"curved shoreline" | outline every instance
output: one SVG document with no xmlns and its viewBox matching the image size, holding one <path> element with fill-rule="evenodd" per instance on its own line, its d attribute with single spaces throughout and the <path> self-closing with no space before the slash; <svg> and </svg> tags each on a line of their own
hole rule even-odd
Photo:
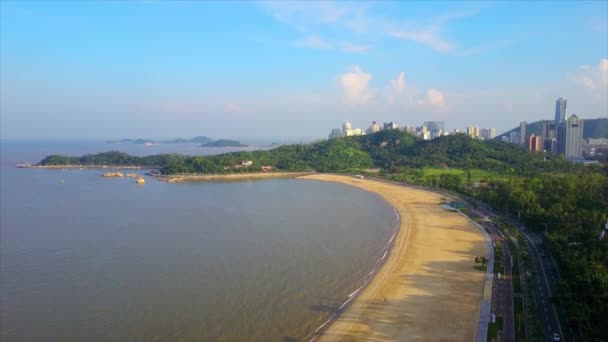
<svg viewBox="0 0 608 342">
<path fill-rule="evenodd" d="M 326 330 L 330 328 L 332 323 L 339 318 L 341 314 L 347 310 L 353 302 L 357 299 L 359 294 L 373 281 L 375 276 L 382 268 L 390 255 L 394 245 L 394 240 L 400 230 L 401 222 L 401 217 L 397 208 L 391 205 L 393 208 L 397 217 L 396 224 L 394 231 L 386 245 L 380 250 L 384 254 L 374 263 L 372 271 L 371 271 L 361 279 L 361 285 L 347 296 L 346 301 L 332 313 L 326 321 L 322 324 L 310 335 L 306 337 L 309 342 L 313 342 L 322 336 Z"/>
<path fill-rule="evenodd" d="M 174 175 L 164 175 L 156 176 L 157 180 L 171 183 L 178 182 L 214 181 L 233 181 L 276 178 L 296 178 L 314 174 L 310 172 L 269 172 L 267 173 L 260 172 L 256 173 L 241 173 L 219 174 L 196 174 Z"/>
<path fill-rule="evenodd" d="M 350 298 L 342 310 L 334 314 L 313 333 L 312 341 L 366 340 L 414 340 L 422 338 L 426 340 L 474 340 L 477 333 L 481 302 L 484 286 L 485 274 L 473 269 L 475 256 L 487 254 L 485 239 L 476 227 L 464 217 L 441 208 L 438 204 L 442 195 L 424 190 L 411 188 L 370 180 L 362 180 L 347 176 L 317 174 L 300 178 L 336 182 L 353 186 L 378 194 L 400 213 L 400 224 L 391 249 L 382 267 L 377 268 L 373 277 Z"/>
</svg>

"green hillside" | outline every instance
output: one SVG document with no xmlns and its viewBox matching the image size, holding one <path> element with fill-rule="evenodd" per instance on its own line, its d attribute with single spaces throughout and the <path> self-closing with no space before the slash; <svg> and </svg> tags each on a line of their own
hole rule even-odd
<svg viewBox="0 0 608 342">
<path fill-rule="evenodd" d="M 368 168 L 380 168 L 391 172 L 402 167 L 443 167 L 488 170 L 500 173 L 519 174 L 527 174 L 566 165 L 561 159 L 552 156 L 544 157 L 530 153 L 518 146 L 495 141 L 482 141 L 463 135 L 444 136 L 430 141 L 423 141 L 407 133 L 396 130 L 388 130 L 369 135 L 328 140 L 306 145 L 284 145 L 268 151 L 236 152 L 204 157 L 192 156 L 163 155 L 142 157 L 131 156 L 118 152 L 110 152 L 74 157 L 53 155 L 41 160 L 40 165 L 61 165 L 70 164 L 93 165 L 126 165 L 159 166 L 163 174 L 186 173 L 209 173 L 254 172 L 261 169 L 262 165 L 271 166 L 278 171 L 301 171 L 340 172 L 358 170 Z M 251 160 L 254 164 L 249 168 L 234 168 L 241 160 Z"/>
</svg>

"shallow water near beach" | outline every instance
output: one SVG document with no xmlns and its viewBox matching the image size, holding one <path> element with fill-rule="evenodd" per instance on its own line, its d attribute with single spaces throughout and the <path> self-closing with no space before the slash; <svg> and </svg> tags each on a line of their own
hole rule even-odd
<svg viewBox="0 0 608 342">
<path fill-rule="evenodd" d="M 376 195 L 343 185 L 317 181 L 290 179 L 232 182 L 163 183 L 147 177 L 145 186 L 138 186 L 132 178 L 109 179 L 100 176 L 102 170 L 71 170 L 15 169 L 13 162 L 33 161 L 20 159 L 19 153 L 38 158 L 37 152 L 13 146 L 2 154 L 0 218 L 0 340 L 259 340 L 278 341 L 309 336 L 355 293 L 382 256 L 397 224 L 394 209 Z"/>
</svg>

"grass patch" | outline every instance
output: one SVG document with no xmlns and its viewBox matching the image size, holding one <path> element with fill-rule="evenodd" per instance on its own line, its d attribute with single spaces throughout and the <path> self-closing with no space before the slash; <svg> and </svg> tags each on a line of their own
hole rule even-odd
<svg viewBox="0 0 608 342">
<path fill-rule="evenodd" d="M 495 321 L 494 323 L 490 322 L 488 326 L 488 335 L 487 340 L 488 342 L 492 342 L 492 341 L 497 339 L 498 331 L 502 331 L 503 327 L 503 318 L 499 316 L 497 316 Z"/>
<path fill-rule="evenodd" d="M 514 297 L 514 311 L 515 329 L 516 339 L 521 341 L 521 339 L 525 340 L 526 336 L 525 331 L 525 314 L 523 311 L 523 302 L 521 297 Z"/>
</svg>

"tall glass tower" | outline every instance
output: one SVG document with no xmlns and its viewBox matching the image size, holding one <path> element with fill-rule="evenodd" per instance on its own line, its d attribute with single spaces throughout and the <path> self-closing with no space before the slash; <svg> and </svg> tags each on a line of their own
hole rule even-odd
<svg viewBox="0 0 608 342">
<path fill-rule="evenodd" d="M 560 97 L 556 102 L 555 116 L 555 120 L 556 130 L 562 122 L 563 123 L 566 119 L 567 113 L 567 99 Z"/>
</svg>

